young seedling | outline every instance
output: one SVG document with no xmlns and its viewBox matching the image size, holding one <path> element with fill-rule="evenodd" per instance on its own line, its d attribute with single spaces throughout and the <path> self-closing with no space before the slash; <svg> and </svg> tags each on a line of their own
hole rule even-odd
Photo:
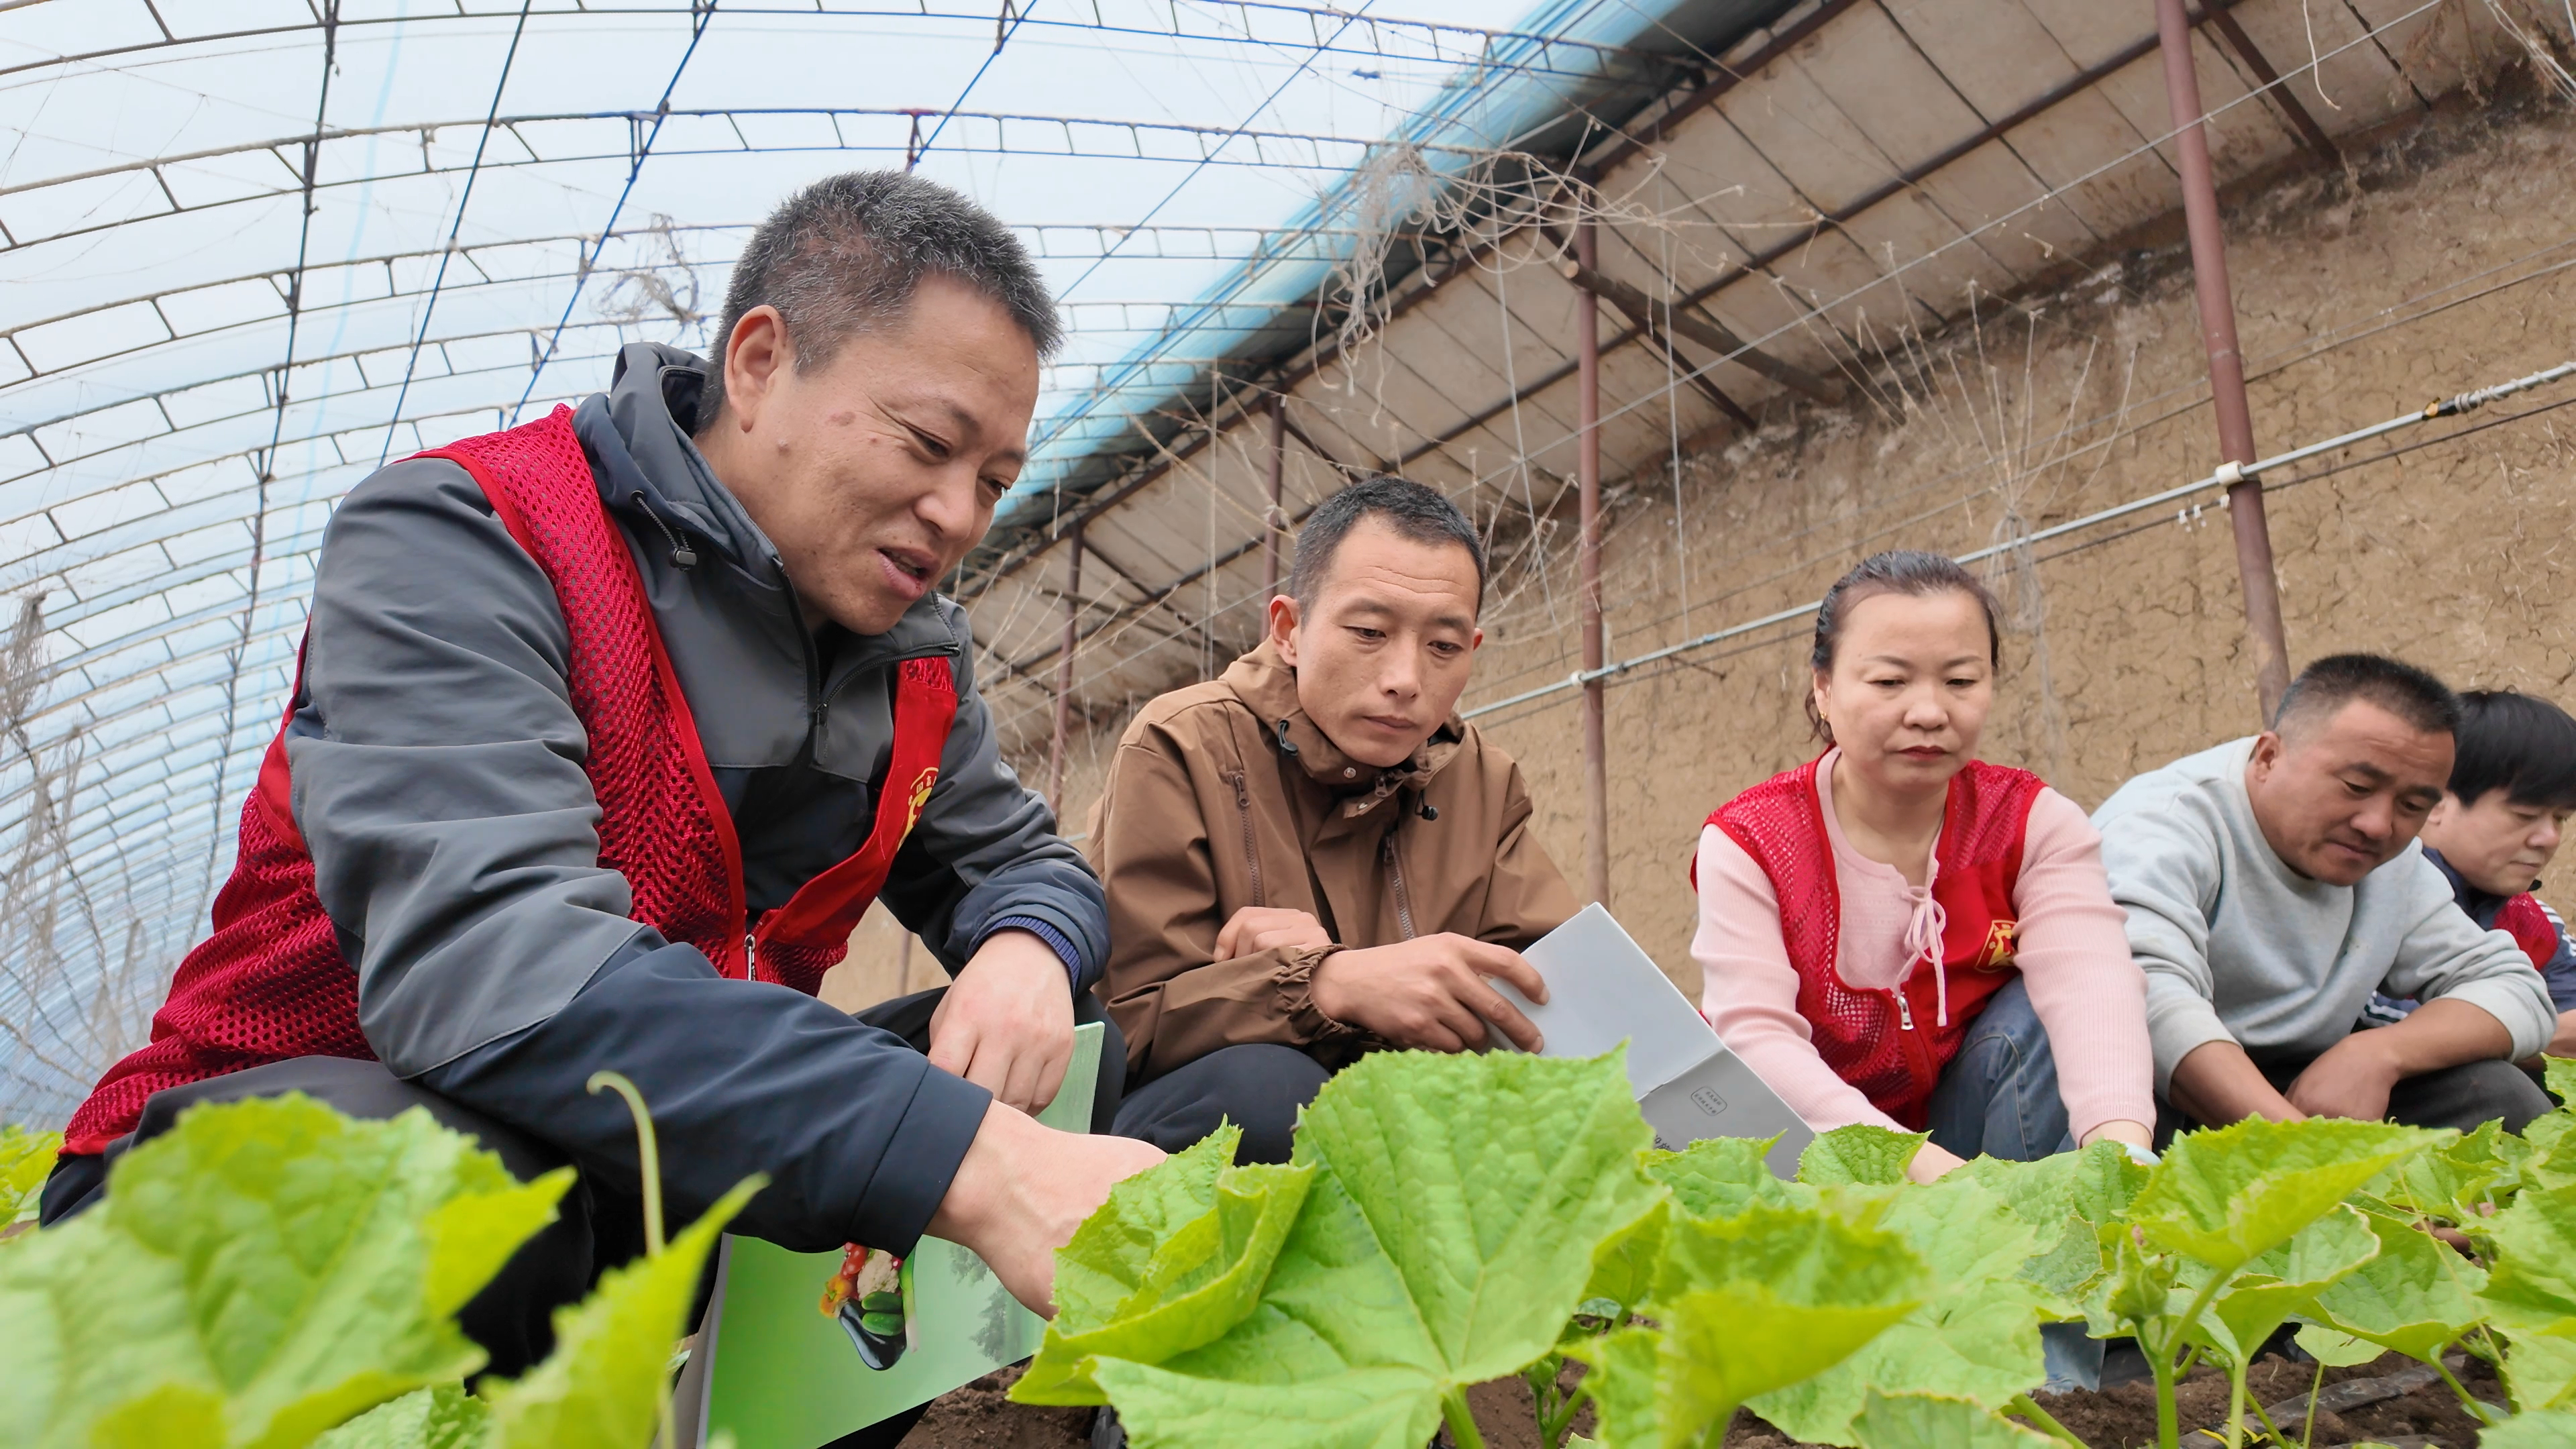
<svg viewBox="0 0 2576 1449">
<path fill-rule="evenodd" d="M 2231 1400 L 2225 1439 L 2231 1449 L 2242 1443 L 2245 1359 L 2262 1341 L 2243 1339 L 2276 1310 L 2273 1327 L 2358 1263 L 2334 1267 L 2332 1237 L 2278 1264 L 2293 1276 L 2258 1271 L 2243 1308 L 2210 1312 L 2255 1263 L 2334 1211 L 2347 1195 L 2414 1153 L 2451 1140 L 2451 1134 L 2373 1123 L 2312 1118 L 2292 1125 L 2255 1120 L 2179 1137 L 2130 1206 L 2131 1223 L 2101 1229 L 2105 1271 L 2085 1304 L 2096 1333 L 2130 1332 L 2138 1339 L 2156 1379 L 2160 1449 L 2179 1449 L 2173 1388 L 2192 1357 L 2211 1351 L 2230 1368 Z M 2346 1257 L 2367 1255 L 2344 1230 Z"/>
<path fill-rule="evenodd" d="M 1738 1406 L 1832 1368 L 1916 1308 L 1931 1278 L 1922 1261 L 1895 1234 L 1863 1227 L 1819 1208 L 1756 1206 L 1725 1220 L 1677 1219 L 1651 1296 L 1639 1315 L 1652 1324 L 1623 1327 L 1572 1351 L 1589 1367 L 1580 1392 L 1595 1408 L 1602 1449 L 1682 1449 L 1723 1428 Z"/>
</svg>

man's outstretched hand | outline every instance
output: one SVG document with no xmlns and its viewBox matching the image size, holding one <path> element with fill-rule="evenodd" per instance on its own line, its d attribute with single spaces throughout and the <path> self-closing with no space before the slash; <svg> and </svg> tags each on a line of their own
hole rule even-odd
<svg viewBox="0 0 2576 1449">
<path fill-rule="evenodd" d="M 1488 977 L 1506 980 L 1532 1002 L 1545 1003 L 1548 989 L 1539 974 L 1514 950 L 1453 933 L 1441 933 L 1386 946 L 1335 953 L 1316 966 L 1309 987 L 1315 1008 L 1331 1019 L 1364 1029 L 1397 1046 L 1452 1052 L 1484 1046 L 1488 1021 L 1525 1051 L 1538 1052 L 1544 1044 L 1538 1029 L 1489 983 Z"/>
<path fill-rule="evenodd" d="M 967 1247 L 984 1260 L 1015 1299 L 1042 1316 L 1053 1317 L 1054 1252 L 1068 1241 L 1077 1227 L 1105 1201 L 1113 1184 L 1164 1160 L 1165 1153 L 1149 1144 L 1125 1138 L 1059 1132 L 997 1100 L 991 1106 L 926 1231 Z"/>
<path fill-rule="evenodd" d="M 1070 981 L 1062 960 L 1036 934 L 1006 929 L 989 937 L 956 976 L 930 1020 L 930 1063 L 988 1089 L 1002 1102 L 1026 1113 L 1041 1110 L 1055 1099 L 1071 1057 L 1074 1031 Z"/>
</svg>

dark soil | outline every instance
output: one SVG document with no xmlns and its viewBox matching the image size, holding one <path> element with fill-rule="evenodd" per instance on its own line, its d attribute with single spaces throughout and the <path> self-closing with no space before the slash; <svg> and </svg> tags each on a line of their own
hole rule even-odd
<svg viewBox="0 0 2576 1449">
<path fill-rule="evenodd" d="M 1015 1366 L 981 1378 L 942 1398 L 903 1442 L 903 1449 L 947 1449 L 951 1446 L 980 1446 L 984 1449 L 1087 1449 L 1091 1410 L 1029 1407 L 1008 1402 L 1003 1395 L 1020 1373 Z M 2476 1449 L 2478 1424 L 2443 1385 L 2436 1381 L 2379 1402 L 2317 1413 L 2312 1442 L 2316 1449 L 2370 1441 L 2435 1449 Z M 2131 1449 L 2156 1442 L 2153 1384 L 2141 1381 L 2094 1392 L 2036 1396 L 2040 1404 L 2093 1449 Z M 1538 1449 L 1529 1388 L 1514 1378 L 1478 1386 L 1468 1396 L 1490 1449 Z M 2268 1356 L 2249 1374 L 2249 1397 L 2263 1406 L 2298 1402 L 2279 1426 L 2297 1440 L 2316 1366 Z M 2219 1428 L 2227 1408 L 2225 1376 L 2205 1366 L 2195 1370 L 2177 1391 L 2178 1425 L 2185 1437 L 2202 1427 Z M 1725 1438 L 1726 1449 L 1807 1449 L 1747 1411 L 1739 1414 Z M 2325 1370 L 2325 1386 L 2398 1375 L 2416 1364 L 2392 1353 L 2369 1365 Z M 2493 1373 L 2483 1362 L 2468 1360 L 2453 1370 L 2472 1394 L 2499 1404 L 2504 1397 Z M 1578 1432 L 1591 1427 L 1588 1411 L 1575 1422 Z M 1570 1389 L 1578 1373 L 1570 1368 L 1564 1381 Z"/>
<path fill-rule="evenodd" d="M 2358 1442 L 2395 1443 L 2408 1440 L 2455 1449 L 2471 1449 L 2478 1443 L 2477 1422 L 2446 1387 L 2437 1380 L 2397 1396 L 2343 1411 L 2319 1410 L 2311 1443 L 2321 1448 Z M 2094 1449 L 2121 1449 L 2155 1443 L 2155 1397 L 2152 1382 L 2138 1382 L 2091 1393 L 2034 1396 L 2041 1406 Z M 2249 1373 L 2249 1399 L 2267 1407 L 2295 1399 L 2287 1412 L 2301 1417 L 2276 1422 L 2294 1441 L 2300 1436 L 2308 1394 L 2316 1375 L 2316 1365 L 2267 1356 Z M 2205 1366 L 2195 1370 L 2177 1390 L 2178 1425 L 2185 1436 L 2202 1427 L 2223 1428 L 2229 1391 L 2223 1374 Z M 2391 1353 L 2370 1364 L 2324 1371 L 2328 1388 L 2349 1381 L 2390 1377 L 2420 1365 Z M 2472 1394 L 2499 1404 L 2505 1397 L 2491 1368 L 2479 1360 L 2463 1359 L 2453 1364 L 2454 1373 Z"/>
<path fill-rule="evenodd" d="M 977 1379 L 935 1401 L 921 1421 L 902 1441 L 901 1449 L 947 1449 L 951 1446 L 980 1446 L 984 1449 L 1086 1449 L 1093 1409 L 1033 1407 L 1009 1402 L 1003 1395 L 1021 1373 L 1020 1366 L 1011 1366 Z"/>
</svg>

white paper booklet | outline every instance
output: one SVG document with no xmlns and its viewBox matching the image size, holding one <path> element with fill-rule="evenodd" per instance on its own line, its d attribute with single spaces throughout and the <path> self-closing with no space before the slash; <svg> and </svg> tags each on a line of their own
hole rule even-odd
<svg viewBox="0 0 2576 1449">
<path fill-rule="evenodd" d="M 1676 1150 L 1690 1142 L 1717 1136 L 1780 1138 L 1765 1159 L 1775 1175 L 1790 1179 L 1813 1132 L 1743 1061 L 1723 1045 L 1714 1030 L 1606 910 L 1593 903 L 1522 953 L 1548 985 L 1550 1002 L 1535 1005 L 1499 978 L 1491 983 L 1540 1029 L 1548 1057 L 1591 1057 L 1628 1042 L 1627 1067 L 1641 1110 L 1663 1148 Z M 1498 1031 L 1491 1040 L 1509 1045 Z"/>
</svg>

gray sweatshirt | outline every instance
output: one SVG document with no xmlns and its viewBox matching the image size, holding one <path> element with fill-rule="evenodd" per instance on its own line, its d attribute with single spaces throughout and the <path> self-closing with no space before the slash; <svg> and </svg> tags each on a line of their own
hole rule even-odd
<svg viewBox="0 0 2576 1449">
<path fill-rule="evenodd" d="M 2539 1051 L 2556 1025 L 2544 982 L 2508 934 L 2482 930 L 2455 906 L 2450 884 L 2415 844 L 2350 888 L 2317 882 L 2292 871 L 2269 846 L 2255 820 L 2243 777 L 2254 741 L 2248 736 L 2128 780 L 2094 815 L 2113 897 L 2125 910 L 2131 951 L 2147 978 L 2147 1009 L 2158 1094 L 2167 1093 L 2174 1066 L 2204 1042 L 2234 1039 L 2261 1065 L 2310 1058 L 2347 1037 L 2375 989 L 2399 998 L 2455 998 L 2485 1009 L 2512 1032 L 2515 1057 Z"/>
</svg>

